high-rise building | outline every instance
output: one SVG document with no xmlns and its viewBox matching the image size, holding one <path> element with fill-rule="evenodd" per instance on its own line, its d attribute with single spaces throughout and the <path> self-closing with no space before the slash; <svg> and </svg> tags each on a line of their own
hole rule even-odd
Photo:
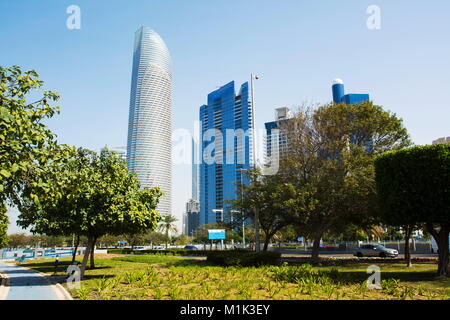
<svg viewBox="0 0 450 320">
<path fill-rule="evenodd" d="M 192 187 L 191 185 L 192 191 L 191 189 L 192 195 L 192 199 L 198 201 L 199 199 L 199 182 L 198 184 L 199 176 L 199 165 L 198 158 L 199 160 L 198 149 L 198 143 L 193 138 L 192 143 Z"/>
<path fill-rule="evenodd" d="M 265 163 L 270 164 L 272 158 L 276 158 L 281 157 L 287 153 L 288 149 L 287 138 L 283 131 L 283 127 L 291 118 L 291 113 L 288 107 L 282 107 L 275 109 L 275 121 L 265 123 L 266 133 L 265 152 L 266 160 Z M 274 130 L 278 130 L 278 134 L 274 134 Z M 273 149 L 273 146 L 277 146 L 278 148 Z M 278 141 L 273 141 L 276 139 Z"/>
<path fill-rule="evenodd" d="M 172 86 L 171 63 L 169 51 L 161 37 L 154 31 L 147 27 L 141 27 L 135 33 L 131 87 L 127 153 L 127 164 L 130 172 L 136 172 L 140 183 L 142 187 L 160 187 L 164 194 L 160 201 L 157 209 L 160 214 L 171 214 L 171 134 L 172 126 L 171 122 L 172 110 Z"/>
<path fill-rule="evenodd" d="M 193 231 L 197 229 L 199 227 L 200 223 L 200 215 L 199 202 L 195 200 L 191 199 L 186 204 L 186 211 L 183 217 L 183 228 L 184 234 L 185 234 L 192 237 L 193 235 Z"/>
<path fill-rule="evenodd" d="M 236 96 L 234 80 L 208 95 L 207 104 L 200 107 L 201 136 L 200 154 L 202 155 L 200 170 L 200 224 L 209 224 L 221 221 L 229 222 L 231 215 L 225 200 L 236 198 L 237 183 L 248 183 L 244 170 L 248 170 L 254 162 L 253 153 L 253 137 L 252 130 L 253 126 L 251 102 L 249 96 L 249 87 L 247 82 L 242 85 L 238 94 Z"/>
<path fill-rule="evenodd" d="M 110 148 L 109 150 L 118 154 L 119 154 L 122 159 L 126 161 L 126 156 L 127 152 L 126 147 L 112 147 L 114 148 Z"/>
<path fill-rule="evenodd" d="M 125 161 L 126 161 L 126 156 L 127 152 L 126 151 L 126 147 L 110 147 L 106 146 L 103 148 L 94 150 L 95 152 L 100 153 L 102 150 L 107 149 L 111 152 L 117 153 L 120 157 L 122 159 Z"/>
<path fill-rule="evenodd" d="M 359 103 L 370 100 L 370 98 L 369 94 L 345 94 L 344 82 L 340 79 L 335 79 L 332 86 L 333 98 L 334 103 L 356 104 Z"/>
<path fill-rule="evenodd" d="M 432 143 L 433 145 L 437 144 L 442 143 L 446 144 L 444 143 L 450 144 L 450 137 L 445 137 L 438 139 L 432 142 L 434 143 Z"/>
</svg>

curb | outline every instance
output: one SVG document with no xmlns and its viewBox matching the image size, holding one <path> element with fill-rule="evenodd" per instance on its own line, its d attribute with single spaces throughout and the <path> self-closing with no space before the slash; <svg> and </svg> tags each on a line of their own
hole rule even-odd
<svg viewBox="0 0 450 320">
<path fill-rule="evenodd" d="M 32 270 L 41 276 L 46 278 L 47 281 L 52 284 L 53 288 L 57 294 L 59 296 L 63 299 L 61 300 L 73 300 L 73 298 L 70 294 L 61 284 L 57 282 L 53 279 L 49 275 L 33 269 L 28 268 L 26 269 Z"/>
</svg>

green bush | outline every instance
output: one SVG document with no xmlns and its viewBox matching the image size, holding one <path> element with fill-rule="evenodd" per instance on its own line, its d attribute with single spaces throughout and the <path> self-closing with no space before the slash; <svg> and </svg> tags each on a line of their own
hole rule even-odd
<svg viewBox="0 0 450 320">
<path fill-rule="evenodd" d="M 421 146 L 385 153 L 377 157 L 375 161 L 376 181 L 379 204 L 384 222 L 391 225 L 401 225 L 423 223 L 450 223 L 450 145 L 438 144 L 431 146 Z"/>
<path fill-rule="evenodd" d="M 207 253 L 207 261 L 218 265 L 225 266 L 252 266 L 271 265 L 275 265 L 280 263 L 280 259 L 281 255 L 279 252 L 258 252 L 260 253 L 245 251 L 215 251 Z"/>
<path fill-rule="evenodd" d="M 108 254 L 123 254 L 146 255 L 158 255 L 181 256 L 194 256 L 198 257 L 201 256 L 205 256 L 209 253 L 217 251 L 203 250 L 190 250 L 178 249 L 156 250 L 142 250 L 120 249 L 108 249 Z"/>
<path fill-rule="evenodd" d="M 314 268 L 308 264 L 297 266 L 290 266 L 274 267 L 271 271 L 273 275 L 275 281 L 284 281 L 292 283 L 302 283 L 327 284 L 336 282 L 339 279 L 340 275 L 338 270 L 334 268 L 330 270 L 318 270 Z"/>
</svg>

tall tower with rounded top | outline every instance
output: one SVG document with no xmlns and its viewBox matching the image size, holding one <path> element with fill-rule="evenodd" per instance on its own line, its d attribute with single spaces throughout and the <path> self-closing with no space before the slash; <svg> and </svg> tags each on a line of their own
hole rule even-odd
<svg viewBox="0 0 450 320">
<path fill-rule="evenodd" d="M 171 151 L 172 111 L 172 86 L 171 61 L 168 49 L 161 37 L 154 31 L 147 27 L 141 27 L 135 32 L 130 101 L 127 149 L 127 165 L 130 171 L 137 173 L 141 187 L 160 187 L 164 194 L 157 208 L 160 214 L 171 214 Z"/>
</svg>

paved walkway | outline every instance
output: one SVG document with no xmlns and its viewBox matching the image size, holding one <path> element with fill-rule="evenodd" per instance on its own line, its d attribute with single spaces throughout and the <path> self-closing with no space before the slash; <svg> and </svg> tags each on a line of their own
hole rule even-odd
<svg viewBox="0 0 450 320">
<path fill-rule="evenodd" d="M 0 299 L 11 300 L 61 300 L 70 299 L 68 293 L 59 285 L 50 284 L 48 277 L 36 271 L 13 264 L 9 264 L 0 262 L 0 273 L 2 273 L 8 277 L 7 286 L 0 286 Z"/>
</svg>

